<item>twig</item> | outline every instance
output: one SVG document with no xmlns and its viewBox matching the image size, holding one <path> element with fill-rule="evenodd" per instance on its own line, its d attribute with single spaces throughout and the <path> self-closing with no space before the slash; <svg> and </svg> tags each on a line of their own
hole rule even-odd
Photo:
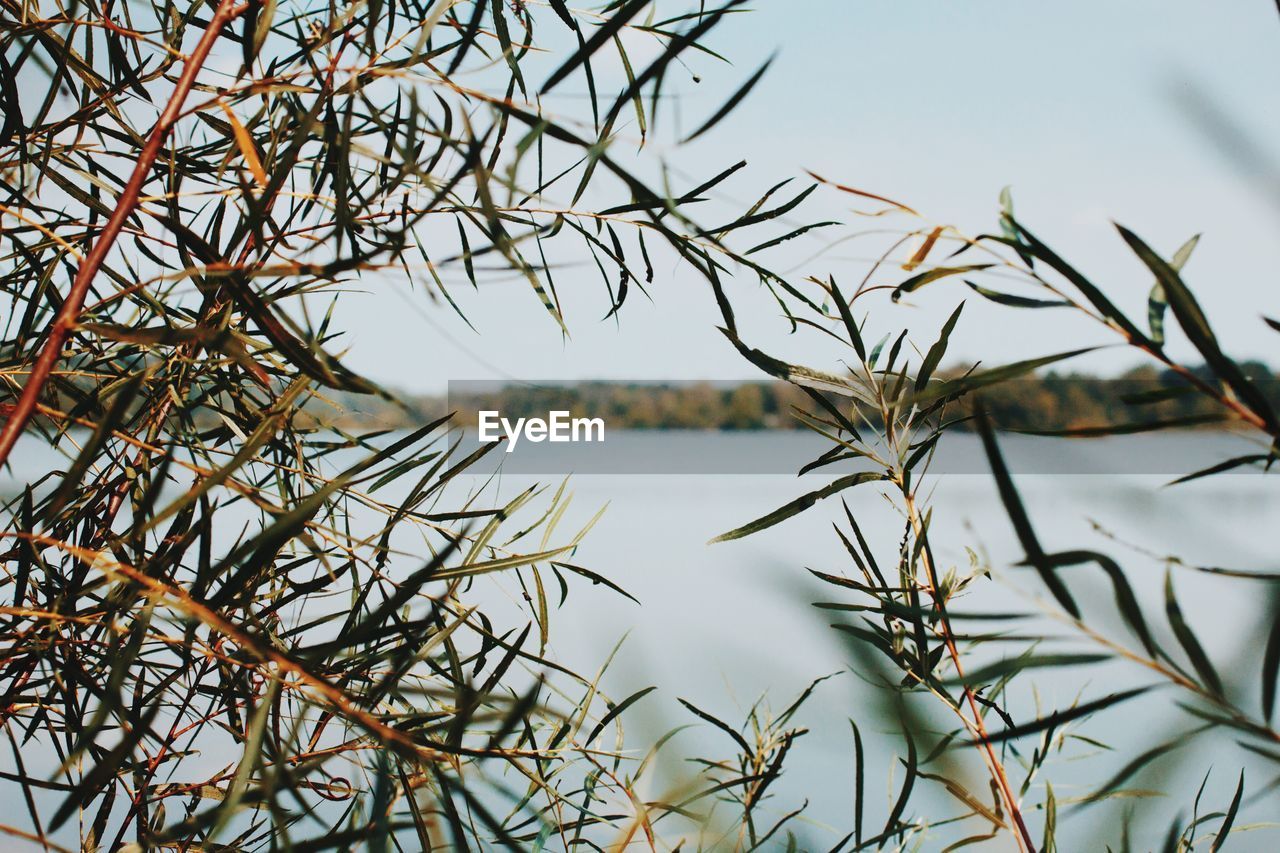
<svg viewBox="0 0 1280 853">
<path fill-rule="evenodd" d="M 223 28 L 247 9 L 247 5 L 235 6 L 232 0 L 221 0 L 201 39 L 188 59 L 165 108 L 160 115 L 140 154 L 136 165 L 116 204 L 114 211 L 78 270 L 72 286 L 48 332 L 48 336 L 16 404 L 0 433 L 0 465 L 4 464 L 35 410 L 38 399 L 67 338 L 74 327 L 91 284 L 127 220 L 137 206 L 140 192 L 168 134 L 180 113 L 182 104 Z"/>
</svg>

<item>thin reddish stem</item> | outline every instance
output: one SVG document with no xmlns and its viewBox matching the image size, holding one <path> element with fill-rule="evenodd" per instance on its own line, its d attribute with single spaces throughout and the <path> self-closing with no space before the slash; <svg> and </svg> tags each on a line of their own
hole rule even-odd
<svg viewBox="0 0 1280 853">
<path fill-rule="evenodd" d="M 41 393 L 62 351 L 63 345 L 76 323 L 90 286 L 129 217 L 137 207 L 141 190 L 169 132 L 180 115 L 182 106 L 213 46 L 227 24 L 248 8 L 234 5 L 234 0 L 221 0 L 203 35 L 187 61 L 170 98 L 152 130 L 140 154 L 136 165 L 117 202 L 115 209 L 79 268 L 70 290 L 63 302 L 12 412 L 0 432 L 0 465 L 4 464 L 35 410 Z"/>
</svg>

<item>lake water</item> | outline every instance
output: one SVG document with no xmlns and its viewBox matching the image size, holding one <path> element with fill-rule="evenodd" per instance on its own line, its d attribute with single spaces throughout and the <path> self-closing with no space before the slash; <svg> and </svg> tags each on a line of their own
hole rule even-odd
<svg viewBox="0 0 1280 853">
<path fill-rule="evenodd" d="M 763 694 L 780 710 L 816 676 L 844 671 L 821 686 L 798 720 L 812 730 L 798 742 L 777 808 L 809 799 L 814 842 L 834 843 L 850 829 L 853 799 L 853 750 L 848 719 L 879 730 L 872 691 L 850 670 L 850 651 L 830 627 L 832 612 L 813 608 L 810 601 L 850 600 L 812 578 L 805 568 L 857 575 L 831 526 L 844 512 L 835 498 L 753 537 L 709 546 L 708 539 L 758 517 L 824 482 L 821 477 L 756 474 L 575 475 L 571 481 L 579 518 L 610 505 L 573 560 L 605 574 L 641 600 L 638 606 L 604 590 L 576 588 L 566 609 L 552 619 L 553 647 L 568 664 L 590 669 L 624 632 L 628 637 L 604 682 L 619 697 L 649 683 L 661 686 L 636 717 L 654 735 L 688 719 L 674 699 L 682 696 L 735 721 Z M 1167 481 L 1240 451 L 1239 439 L 1209 432 L 1086 441 L 1007 437 L 1002 441 L 1033 522 L 1047 551 L 1091 548 L 1110 554 L 1126 568 L 1162 645 L 1177 649 L 1163 615 L 1164 562 L 1137 549 L 1198 564 L 1276 571 L 1278 567 L 1267 533 L 1280 524 L 1280 504 L 1273 482 L 1256 474 L 1226 475 L 1166 488 Z M 1277 774 L 1225 735 L 1203 738 L 1124 786 L 1167 790 L 1171 796 L 1158 800 L 1125 799 L 1058 813 L 1063 849 L 1097 849 L 1118 843 L 1123 809 L 1138 804 L 1145 819 L 1133 825 L 1139 849 L 1158 845 L 1176 815 L 1188 816 L 1206 768 L 1213 766 L 1199 813 L 1226 809 L 1242 767 L 1249 768 L 1247 789 L 1257 795 Z M 941 565 L 968 568 L 970 548 L 986 559 L 994 575 L 969 593 L 964 609 L 1035 611 L 1046 594 L 1033 572 L 1012 566 L 1023 556 L 988 473 L 947 473 L 933 480 L 931 540 Z M 1175 705 L 1188 696 L 1167 688 L 1103 713 L 1077 729 L 1116 747 L 1117 757 L 1083 745 L 1052 759 L 1025 799 L 1039 804 L 1048 777 L 1061 804 L 1104 783 L 1130 758 L 1197 723 Z M 1178 569 L 1174 576 L 1183 609 L 1214 661 L 1228 661 L 1223 679 L 1256 696 L 1262 652 L 1240 638 L 1263 636 L 1273 614 L 1269 585 Z M 1052 710 L 1159 680 L 1134 663 L 1093 666 L 1050 679 L 1029 677 L 1010 698 L 1025 720 Z M 693 442 L 677 442 L 667 458 L 684 458 L 692 471 L 719 470 L 726 458 L 770 460 L 813 447 L 804 434 L 703 433 Z M 846 499 L 883 564 L 893 565 L 903 520 L 872 485 L 846 492 Z M 1110 636 L 1137 647 L 1114 613 L 1112 589 L 1096 568 L 1071 569 L 1070 582 L 1091 623 L 1108 626 Z M 882 821 L 892 803 L 887 781 L 901 743 L 892 729 L 869 745 L 867 822 Z M 984 464 L 974 436 L 958 435 L 944 470 L 980 471 Z M 1278 849 L 1280 833 L 1257 828 L 1233 843 L 1237 849 Z M 1236 823 L 1280 819 L 1280 809 L 1264 795 Z M 965 811 L 944 794 L 922 799 L 935 819 Z M 510 473 L 500 482 L 505 494 L 553 478 Z M 703 749 L 728 747 L 709 726 L 689 735 Z M 1099 651 L 1088 642 L 1058 644 L 1053 650 Z M 630 439 L 642 447 L 661 440 L 662 433 L 647 433 Z M 961 757 L 980 787 L 981 765 Z M 1026 755 L 1039 743 L 1031 736 L 1016 743 Z M 1049 631 L 1069 640 L 1074 630 L 1054 624 Z M 987 661 L 1009 651 L 999 646 L 979 655 Z"/>
<path fill-rule="evenodd" d="M 572 477 L 573 503 L 561 529 L 569 532 L 607 503 L 609 508 L 572 559 L 624 586 L 641 604 L 585 582 L 574 583 L 567 605 L 551 617 L 551 656 L 580 671 L 593 671 L 625 634 L 626 638 L 603 682 L 615 699 L 653 683 L 660 688 L 636 707 L 627 731 L 641 745 L 675 725 L 695 722 L 675 701 L 679 696 L 735 721 L 762 695 L 779 711 L 815 677 L 840 672 L 821 686 L 797 720 L 811 730 L 797 745 L 773 807 L 780 811 L 809 800 L 809 844 L 830 846 L 852 828 L 853 752 L 848 719 L 858 720 L 868 747 L 866 824 L 873 829 L 883 821 L 901 774 L 899 741 L 874 712 L 874 694 L 859 676 L 866 673 L 829 625 L 833 613 L 811 607 L 811 601 L 843 599 L 836 589 L 818 585 L 805 567 L 837 574 L 855 572 L 831 526 L 844 515 L 838 500 L 823 501 L 807 512 L 748 539 L 714 545 L 706 542 L 823 483 L 823 477 L 712 473 L 690 461 L 687 473 L 594 473 Z M 1280 505 L 1273 486 L 1264 476 L 1232 474 L 1165 489 L 1168 479 L 1214 459 L 1224 448 L 1221 435 L 1189 434 L 1111 440 L 1105 458 L 1143 462 L 1102 468 L 1127 474 L 1072 473 L 1055 451 L 1042 467 L 1018 462 L 1022 495 L 1047 551 L 1086 548 L 1107 552 L 1127 568 L 1160 639 L 1175 648 L 1161 613 L 1165 562 L 1138 549 L 1202 564 L 1259 570 L 1277 570 L 1270 534 L 1280 522 Z M 1242 765 L 1248 768 L 1248 792 L 1258 796 L 1277 774 L 1223 734 L 1194 742 L 1126 786 L 1164 789 L 1172 795 L 1157 801 L 1121 800 L 1080 809 L 1059 808 L 1064 849 L 1102 849 L 1103 842 L 1118 843 L 1123 808 L 1137 804 L 1145 818 L 1133 827 L 1139 849 L 1160 844 L 1174 815 L 1188 815 L 1205 769 L 1214 766 L 1199 813 L 1225 808 Z M 951 472 L 933 479 L 931 539 L 941 566 L 969 567 L 971 549 L 990 565 L 993 577 L 974 586 L 964 609 L 1037 610 L 1045 593 L 1032 572 L 1012 566 L 1022 556 L 988 474 Z M 1101 784 L 1130 757 L 1197 723 L 1175 704 L 1190 697 L 1166 688 L 1093 718 L 1078 730 L 1118 748 L 1115 756 L 1081 742 L 1052 759 L 1025 796 L 1028 804 L 1041 803 L 1047 777 L 1060 804 Z M 1221 668 L 1228 684 L 1256 694 L 1263 649 L 1247 645 L 1273 613 L 1269 585 L 1178 569 L 1174 575 L 1183 608 L 1214 660 L 1235 662 Z M 1015 713 L 1027 719 L 1071 703 L 1159 680 L 1135 664 L 1111 663 L 1031 681 L 1012 696 Z M 903 521 L 872 485 L 847 492 L 848 503 L 883 563 L 893 565 Z M 1126 644 L 1136 644 L 1115 618 L 1110 587 L 1096 569 L 1071 569 L 1070 582 L 1090 618 Z M 776 452 L 778 435 L 716 433 L 700 436 L 708 452 L 746 460 Z M 727 738 L 704 724 L 683 732 L 672 744 L 674 751 L 729 754 Z M 53 464 L 46 450 L 27 444 L 13 462 L 18 483 L 44 472 Z M 560 478 L 503 470 L 491 487 L 508 499 L 533 482 L 554 483 Z M 1280 811 L 1266 794 L 1248 799 L 1237 825 L 1280 817 Z M 919 799 L 933 820 L 961 813 L 965 808 L 944 793 Z M 496 576 L 475 590 L 485 600 L 515 602 L 515 584 Z M 1280 833 L 1259 828 L 1228 849 L 1278 849 Z M 1096 651 L 1063 623 L 1052 628 L 1064 641 L 1053 650 Z M 968 753 L 958 756 L 959 771 L 981 780 L 981 765 Z M 1025 756 L 1037 745 L 1034 737 L 1016 743 Z M 993 646 L 982 659 L 997 658 L 1009 648 Z M 482 483 L 476 476 L 458 484 L 459 491 Z M 1006 758 L 1017 781 L 1018 755 Z M 1095 519 L 1123 543 L 1096 530 Z"/>
</svg>

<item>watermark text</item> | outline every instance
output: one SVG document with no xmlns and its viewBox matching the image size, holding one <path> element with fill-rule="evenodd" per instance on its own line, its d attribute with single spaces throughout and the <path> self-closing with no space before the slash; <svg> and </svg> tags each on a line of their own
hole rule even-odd
<svg viewBox="0 0 1280 853">
<path fill-rule="evenodd" d="M 478 434 L 481 441 L 497 441 L 505 436 L 508 442 L 506 452 L 512 452 L 521 438 L 537 444 L 544 441 L 557 442 L 604 442 L 605 424 L 603 418 L 573 418 L 568 410 L 557 410 L 548 412 L 547 418 L 517 418 L 514 422 L 502 416 L 499 411 L 478 411 Z"/>
</svg>

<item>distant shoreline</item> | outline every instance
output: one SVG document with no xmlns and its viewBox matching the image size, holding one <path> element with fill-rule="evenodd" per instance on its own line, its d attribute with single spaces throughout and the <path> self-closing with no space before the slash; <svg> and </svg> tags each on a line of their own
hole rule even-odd
<svg viewBox="0 0 1280 853">
<path fill-rule="evenodd" d="M 447 396 L 400 395 L 401 407 L 372 396 L 338 395 L 326 412 L 315 405 L 308 410 L 319 421 L 336 426 L 416 427 L 455 411 L 457 424 L 474 425 L 480 410 L 496 410 L 511 418 L 543 417 L 552 410 L 568 410 L 576 417 L 602 417 L 611 429 L 734 431 L 798 430 L 830 417 L 803 389 L 778 381 L 727 382 L 723 381 L 588 381 L 543 384 L 494 382 L 453 383 Z M 1139 367 L 1111 379 L 1085 374 L 1044 374 L 984 388 L 980 397 L 995 426 L 1002 431 L 1085 437 L 1117 428 L 1123 432 L 1140 432 L 1154 424 L 1190 430 L 1219 431 L 1232 425 L 1224 410 L 1202 394 L 1193 393 L 1185 379 L 1171 372 Z M 1247 363 L 1243 367 L 1262 392 L 1280 408 L 1280 381 L 1262 364 Z M 953 404 L 948 414 L 953 430 L 968 431 L 971 398 Z M 850 407 L 849 398 L 827 397 L 835 406 Z M 880 413 L 868 410 L 861 414 L 874 422 Z"/>
</svg>

